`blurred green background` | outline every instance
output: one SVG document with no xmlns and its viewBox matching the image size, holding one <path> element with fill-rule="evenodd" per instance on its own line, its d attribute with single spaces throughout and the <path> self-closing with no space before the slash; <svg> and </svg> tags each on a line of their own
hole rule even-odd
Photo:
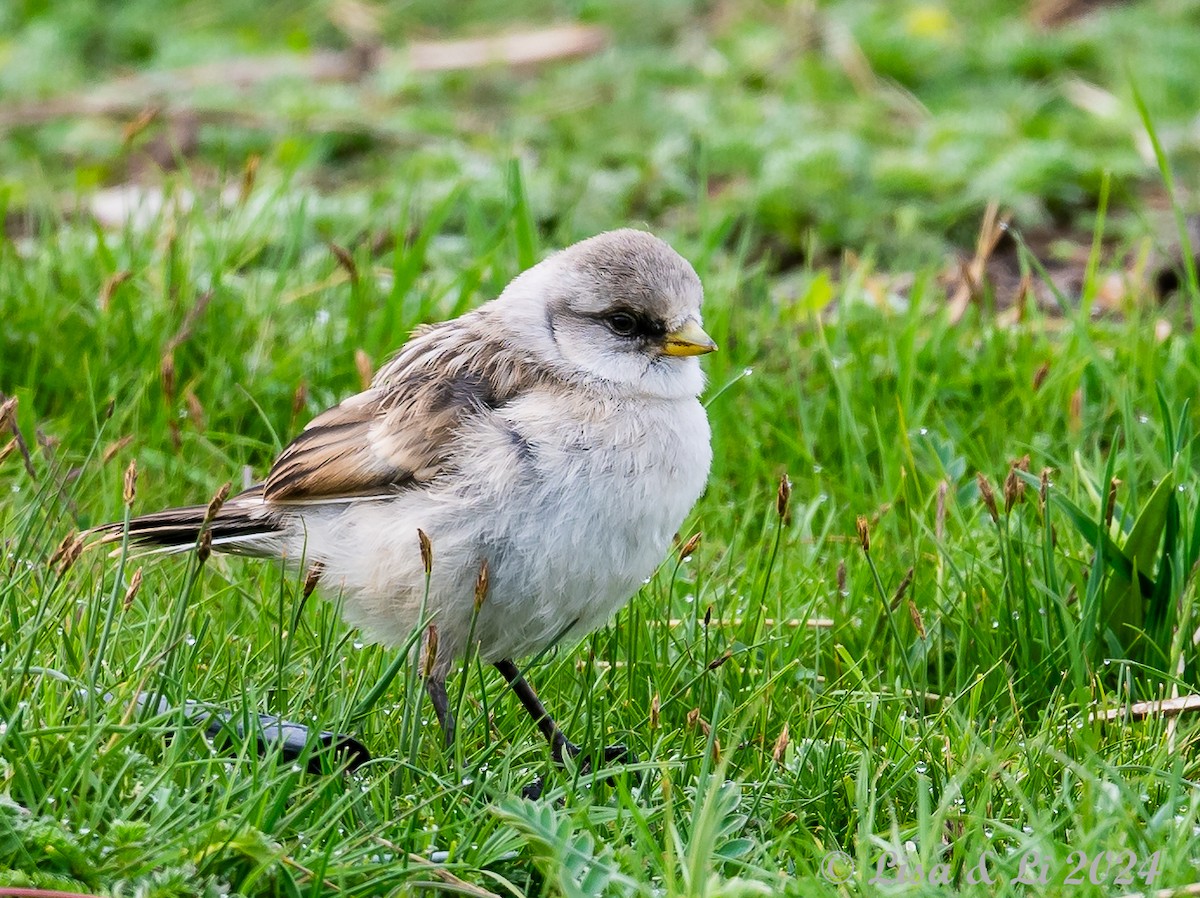
<svg viewBox="0 0 1200 898">
<path fill-rule="evenodd" d="M 1200 389 L 1194 262 L 1200 159 L 1200 2 L 977 2 L 443 3 L 7 0 L 0 10 L 0 391 L 19 400 L 0 438 L 0 883 L 160 897 L 411 894 L 435 881 L 471 894 L 683 896 L 838 895 L 861 889 L 884 848 L 953 863 L 956 889 L 985 850 L 1003 862 L 1004 886 L 974 894 L 1037 894 L 1012 882 L 1024 852 L 1041 850 L 1063 874 L 1073 851 L 1133 850 L 1162 862 L 1126 889 L 1112 880 L 1072 896 L 1193 885 L 1200 865 L 1200 719 L 1124 718 L 1127 704 L 1200 689 L 1195 621 L 1200 505 L 1190 404 Z M 549 249 L 626 224 L 653 228 L 694 264 L 706 287 L 705 324 L 722 348 L 704 361 L 715 456 L 708 489 L 680 537 L 704 531 L 694 556 L 670 559 L 608 627 L 537 665 L 537 687 L 582 743 L 625 740 L 646 765 L 617 781 L 549 770 L 543 743 L 496 675 L 472 666 L 451 683 L 463 689 L 458 754 L 444 751 L 415 681 L 386 683 L 367 714 L 354 711 L 392 663 L 281 569 L 225 558 L 145 561 L 141 592 L 125 601 L 134 568 L 92 551 L 64 568 L 55 550 L 72 530 L 121 517 L 123 471 L 140 469 L 134 512 L 205 500 L 224 481 L 254 480 L 305 421 L 356 390 L 413 327 L 476 307 Z M 360 735 L 378 759 L 359 779 L 308 774 L 250 740 L 217 749 L 173 714 L 130 722 L 124 708 L 147 687 Z M 845 889 L 820 874 L 831 848 L 847 851 L 859 873 Z M 553 801 L 525 805 L 512 799 L 536 772 L 548 772 Z M 775 504 L 781 475 L 793 484 L 786 515 Z M 869 556 L 856 536 L 860 517 L 872 533 Z M 989 482 L 1003 512 L 980 503 Z"/>
<path fill-rule="evenodd" d="M 250 154 L 261 155 L 263 170 L 313 192 L 314 209 L 351 216 L 369 233 L 413 206 L 429 209 L 455 185 L 502 203 L 504 156 L 523 160 L 536 220 L 552 244 L 634 220 L 697 231 L 726 215 L 780 266 L 835 257 L 847 248 L 908 269 L 940 258 L 947 246 L 970 247 L 986 202 L 997 200 L 1022 226 L 1088 242 L 1104 172 L 1111 174 L 1116 237 L 1161 233 L 1155 214 L 1167 205 L 1132 94 L 1139 91 L 1168 153 L 1185 181 L 1200 167 L 1197 64 L 1200 54 L 1200 6 L 1193 0 L 1122 3 L 1052 0 L 1033 2 L 805 2 L 513 3 L 211 2 L 12 2 L 0 9 L 0 117 L 0 191 L 11 214 L 98 188 L 153 176 L 152 157 L 199 180 L 236 175 Z M 605 48 L 570 61 L 519 67 L 493 65 L 439 73 L 413 71 L 404 48 L 412 41 L 486 35 L 572 21 L 604 29 Z M 307 54 L 356 47 L 384 47 L 376 68 L 351 81 L 318 84 L 308 77 L 280 77 L 244 89 L 212 76 L 195 85 L 179 68 L 279 53 Z M 100 82 L 138 73 L 157 77 L 108 91 L 125 106 L 111 115 L 69 115 L 30 124 L 31 108 L 57 103 L 86 109 Z M 172 125 L 161 117 L 131 138 L 126 130 L 138 107 L 170 109 Z"/>
</svg>

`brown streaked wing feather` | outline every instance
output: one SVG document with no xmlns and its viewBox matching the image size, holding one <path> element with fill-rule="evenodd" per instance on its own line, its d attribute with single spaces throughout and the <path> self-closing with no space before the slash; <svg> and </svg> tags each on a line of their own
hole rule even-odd
<svg viewBox="0 0 1200 898">
<path fill-rule="evenodd" d="M 409 472 L 391 462 L 378 451 L 372 433 L 380 415 L 380 399 L 373 390 L 350 398 L 350 404 L 335 407 L 319 415 L 283 452 L 273 466 L 264 486 L 264 496 L 269 501 L 296 501 L 322 498 L 351 497 L 378 493 L 401 485 L 411 476 Z"/>
<path fill-rule="evenodd" d="M 472 331 L 463 318 L 440 326 L 421 330 L 378 374 L 371 388 L 318 415 L 279 457 L 266 481 L 264 494 L 267 501 L 302 502 L 384 495 L 403 487 L 432 479 L 446 467 L 463 417 L 495 408 L 536 379 L 511 350 Z"/>
</svg>

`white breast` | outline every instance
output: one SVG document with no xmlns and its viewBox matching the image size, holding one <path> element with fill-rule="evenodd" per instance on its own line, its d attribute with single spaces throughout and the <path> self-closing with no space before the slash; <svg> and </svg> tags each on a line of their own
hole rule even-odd
<svg viewBox="0 0 1200 898">
<path fill-rule="evenodd" d="M 486 657 L 519 657 L 541 650 L 559 638 L 580 637 L 605 622 L 650 576 L 669 550 L 671 540 L 703 489 L 711 460 L 708 422 L 697 400 L 642 400 L 595 406 L 586 417 L 579 417 L 577 402 L 566 405 L 541 399 L 513 406 L 509 418 L 517 432 L 547 435 L 530 441 L 522 473 L 514 480 L 509 497 L 515 510 L 494 543 L 503 550 L 497 566 L 500 584 L 488 613 L 480 619 Z"/>
<path fill-rule="evenodd" d="M 478 568 L 485 559 L 490 569 L 490 589 L 473 634 L 483 660 L 527 657 L 562 639 L 578 638 L 606 621 L 650 576 L 669 550 L 671 540 L 705 485 L 711 460 L 710 431 L 702 406 L 694 399 L 597 400 L 581 404 L 579 397 L 541 392 L 518 400 L 463 431 L 456 453 L 457 468 L 429 486 L 402 490 L 395 498 L 306 514 L 294 551 L 326 565 L 325 591 L 342 592 L 346 619 L 383 641 L 398 645 L 408 638 L 423 603 L 439 629 L 439 668 L 466 650 Z M 427 594 L 417 541 L 418 527 L 432 538 L 434 564 Z"/>
</svg>

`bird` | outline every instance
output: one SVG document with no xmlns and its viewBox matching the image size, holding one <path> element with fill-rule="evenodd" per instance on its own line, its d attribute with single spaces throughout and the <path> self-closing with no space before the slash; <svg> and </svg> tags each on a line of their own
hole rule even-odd
<svg viewBox="0 0 1200 898">
<path fill-rule="evenodd" d="M 645 230 L 619 229 L 593 236 L 550 255 L 514 278 L 498 296 L 455 319 L 418 328 L 364 389 L 315 417 L 278 456 L 265 479 L 221 503 L 173 508 L 94 528 L 100 542 L 125 541 L 146 552 L 186 552 L 206 543 L 213 551 L 283 560 L 317 578 L 323 594 L 340 597 L 345 621 L 387 646 L 411 646 L 447 744 L 453 743 L 455 723 L 446 692 L 446 677 L 469 650 L 501 673 L 548 742 L 554 762 L 578 754 L 516 664 L 517 660 L 577 641 L 609 620 L 653 574 L 706 485 L 712 458 L 710 427 L 700 397 L 706 381 L 697 357 L 718 349 L 701 322 L 702 284 L 693 267 L 666 242 Z M 603 749 L 606 761 L 627 757 L 621 745 Z"/>
</svg>

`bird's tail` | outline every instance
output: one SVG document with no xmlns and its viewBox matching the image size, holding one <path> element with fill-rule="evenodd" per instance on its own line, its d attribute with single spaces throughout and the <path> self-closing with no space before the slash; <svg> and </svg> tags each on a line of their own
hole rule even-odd
<svg viewBox="0 0 1200 898">
<path fill-rule="evenodd" d="M 212 504 L 174 508 L 130 519 L 128 527 L 130 545 L 148 553 L 174 553 L 188 551 L 198 546 L 202 533 L 207 529 L 213 550 L 249 555 L 278 555 L 280 538 L 285 528 L 283 515 L 265 505 L 260 484 L 222 503 L 214 510 Z M 123 542 L 126 524 L 120 521 L 98 526 L 84 535 L 98 537 L 92 544 L 110 544 Z"/>
</svg>

